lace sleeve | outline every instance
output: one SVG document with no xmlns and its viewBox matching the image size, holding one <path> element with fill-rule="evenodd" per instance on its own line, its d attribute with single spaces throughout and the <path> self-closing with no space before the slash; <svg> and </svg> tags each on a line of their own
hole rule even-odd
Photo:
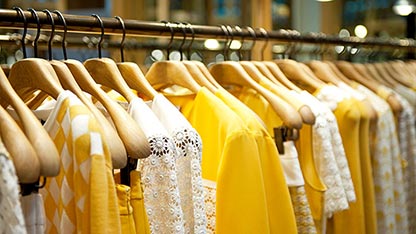
<svg viewBox="0 0 416 234">
<path fill-rule="evenodd" d="M 185 233 L 207 233 L 206 227 L 207 225 L 207 219 L 205 209 L 204 194 L 204 190 L 202 182 L 202 173 L 201 169 L 202 157 L 202 143 L 199 134 L 194 129 L 184 128 L 176 129 L 172 134 L 174 142 L 179 153 L 176 161 L 178 182 L 181 199 L 182 209 L 184 214 L 185 228 Z"/>
<path fill-rule="evenodd" d="M 347 199 L 341 178 L 341 174 L 335 158 L 333 146 L 331 142 L 332 135 L 329 128 L 328 123 L 324 117 L 317 115 L 316 121 L 313 127 L 313 151 L 315 159 L 318 163 L 318 170 L 323 181 L 327 187 L 327 191 L 325 191 L 325 213 L 327 217 L 331 217 L 333 213 L 348 209 L 348 203 Z"/>
<path fill-rule="evenodd" d="M 328 111 L 330 112 L 326 112 L 326 116 L 330 131 L 331 138 L 331 142 L 333 147 L 333 151 L 335 156 L 336 162 L 341 175 L 342 185 L 343 185 L 348 202 L 355 202 L 356 200 L 355 190 L 351 176 L 351 174 L 346 156 L 342 140 L 336 119 L 332 112 Z"/>
<path fill-rule="evenodd" d="M 151 136 L 149 140 L 151 151 L 151 155 L 144 159 L 140 160 L 139 168 L 142 174 L 142 181 L 144 189 L 144 202 L 150 225 L 151 233 L 184 233 L 184 222 L 180 199 L 175 163 L 176 151 L 175 146 L 171 138 L 164 136 Z"/>
</svg>

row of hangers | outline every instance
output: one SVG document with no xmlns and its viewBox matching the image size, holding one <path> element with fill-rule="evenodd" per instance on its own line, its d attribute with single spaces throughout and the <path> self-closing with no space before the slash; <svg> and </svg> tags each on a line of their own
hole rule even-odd
<svg viewBox="0 0 416 234">
<path fill-rule="evenodd" d="M 203 86 L 213 92 L 225 85 L 234 85 L 250 87 L 255 90 L 267 100 L 289 129 L 300 129 L 303 124 L 314 124 L 315 117 L 309 107 L 291 96 L 290 90 L 300 91 L 304 89 L 312 92 L 321 88 L 328 82 L 335 84 L 341 80 L 354 79 L 376 92 L 380 85 L 395 82 L 389 78 L 376 76 L 380 71 L 371 73 L 377 81 L 369 80 L 362 67 L 345 62 L 320 62 L 316 61 L 305 64 L 287 59 L 271 61 L 226 61 L 214 64 L 208 68 L 203 63 L 196 61 L 158 61 L 151 66 L 145 76 L 136 63 L 124 62 L 123 45 L 125 37 L 125 28 L 123 19 L 116 16 L 123 30 L 121 49 L 121 62 L 117 63 L 110 59 L 101 57 L 101 47 L 104 36 L 104 25 L 99 15 L 93 15 L 101 26 L 101 35 L 98 47 L 98 58 L 88 59 L 84 63 L 67 58 L 65 45 L 66 25 L 65 18 L 59 11 L 55 11 L 64 26 L 64 32 L 62 44 L 64 55 L 64 61 L 52 60 L 51 45 L 54 34 L 54 19 L 50 11 L 43 10 L 48 16 L 52 28 L 48 46 L 49 61 L 38 58 L 26 58 L 25 38 L 27 30 L 27 21 L 21 8 L 14 8 L 19 14 L 24 24 L 24 28 L 21 43 L 25 59 L 16 62 L 11 68 L 7 75 L 0 71 L 0 132 L 2 140 L 13 158 L 20 183 L 29 183 L 38 180 L 39 176 L 52 177 L 59 173 L 59 155 L 52 141 L 38 120 L 29 109 L 38 107 L 48 95 L 55 99 L 65 90 L 71 90 L 90 109 L 101 125 L 105 139 L 109 147 L 114 168 L 123 168 L 127 162 L 127 155 L 134 159 L 148 157 L 150 150 L 147 140 L 140 128 L 121 106 L 111 99 L 99 85 L 105 86 L 118 92 L 129 102 L 137 95 L 130 89 L 135 90 L 151 99 L 158 94 L 158 90 L 174 85 L 182 86 L 196 94 Z M 115 130 L 90 99 L 86 98 L 83 92 L 89 93 L 105 107 L 114 123 Z M 221 28 L 227 36 L 225 50 L 229 49 L 234 36 L 232 27 L 223 25 Z M 36 10 L 29 9 L 37 21 L 38 28 L 34 43 L 35 57 L 37 57 L 37 40 L 40 34 L 41 25 Z M 20 129 L 4 108 L 10 105 L 15 110 L 19 118 Z M 392 95 L 388 100 L 395 111 L 400 111 L 401 107 L 396 97 Z M 403 70 L 397 68 L 406 65 L 401 62 L 389 63 L 395 67 L 395 74 L 404 77 Z M 396 80 L 408 86 L 414 84 L 403 79 Z M 273 91 L 264 88 L 258 82 L 263 82 L 269 85 Z M 248 28 L 251 35 L 255 35 L 253 28 Z M 374 69 L 382 69 L 378 65 L 374 64 Z M 166 21 L 166 27 L 171 27 L 170 23 Z M 268 35 L 264 29 L 260 29 L 262 33 Z"/>
</svg>

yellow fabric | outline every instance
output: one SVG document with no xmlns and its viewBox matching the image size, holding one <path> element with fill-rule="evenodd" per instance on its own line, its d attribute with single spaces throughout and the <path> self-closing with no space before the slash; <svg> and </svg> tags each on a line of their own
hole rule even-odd
<svg viewBox="0 0 416 234">
<path fill-rule="evenodd" d="M 346 233 L 366 233 L 364 208 L 363 203 L 363 185 L 361 169 L 360 152 L 360 111 L 355 107 L 356 103 L 353 99 L 347 99 L 340 102 L 334 112 L 336 117 L 348 162 L 356 194 L 356 202 L 350 204 L 350 209 L 341 212 L 335 213 L 333 217 L 329 220 L 327 228 L 327 233 L 334 233 L 339 234 Z"/>
<path fill-rule="evenodd" d="M 311 127 L 305 125 L 300 133 L 300 137 L 298 141 L 297 148 L 302 172 L 304 177 L 306 193 L 310 202 L 310 206 L 314 219 L 321 220 L 323 212 L 323 196 L 326 188 L 319 176 L 316 169 L 315 162 L 313 159 L 312 146 L 312 131 Z M 257 114 L 264 122 L 268 131 L 272 136 L 274 135 L 273 128 L 281 126 L 283 123 L 279 117 L 272 108 L 265 98 L 264 98 L 254 90 L 247 88 L 243 88 L 239 90 L 233 90 L 232 93 L 240 100 Z M 316 223 L 317 228 L 320 229 L 319 225 L 320 221 Z"/>
<path fill-rule="evenodd" d="M 265 186 L 270 228 L 271 233 L 296 233 L 296 226 L 294 212 L 291 204 L 290 195 L 285 180 L 283 169 L 280 162 L 278 153 L 274 141 L 259 122 L 255 113 L 232 95 L 223 89 L 220 89 L 214 94 L 218 97 L 240 117 L 245 123 L 248 126 L 249 130 L 255 137 L 258 149 L 263 174 L 264 186 Z"/>
<path fill-rule="evenodd" d="M 298 233 L 301 234 L 313 234 L 317 233 L 317 231 L 311 212 L 305 189 L 302 185 L 298 187 L 289 187 L 289 189 L 292 201 L 296 216 L 296 221 L 298 228 Z"/>
<path fill-rule="evenodd" d="M 149 234 L 150 232 L 150 228 L 148 219 L 144 204 L 143 189 L 141 185 L 141 179 L 140 172 L 138 171 L 131 171 L 130 173 L 131 187 L 131 196 L 130 198 L 131 204 L 133 208 L 133 213 L 135 225 L 136 232 L 139 234 Z"/>
<path fill-rule="evenodd" d="M 48 119 L 45 125 L 52 126 L 48 131 L 61 155 L 61 169 L 59 175 L 53 178 L 48 178 L 46 186 L 41 191 L 45 199 L 45 213 L 49 222 L 48 233 L 60 233 L 64 231 L 70 233 L 121 233 L 118 207 L 110 155 L 107 146 L 102 138 L 99 125 L 88 109 L 80 103 L 67 98 L 59 101 L 53 113 L 53 117 Z"/>
<path fill-rule="evenodd" d="M 324 192 L 326 191 L 326 187 L 318 175 L 313 157 L 312 144 L 312 130 L 311 126 L 304 125 L 300 133 L 299 139 L 296 143 L 302 172 L 305 180 L 305 189 L 310 202 L 310 206 L 314 219 L 317 220 L 316 224 L 319 230 L 320 219 L 322 219 L 323 211 Z M 275 112 L 265 98 L 264 98 L 254 90 L 247 88 L 243 88 L 240 90 L 233 90 L 233 94 L 258 115 L 264 122 L 270 135 L 274 136 L 273 128 L 281 126 L 283 122 Z"/>
<path fill-rule="evenodd" d="M 117 184 L 116 187 L 118 199 L 120 214 L 121 229 L 123 234 L 136 234 L 135 224 L 134 222 L 133 213 L 133 209 L 130 203 L 130 195 L 131 191 L 130 187 L 125 185 L 119 184 Z"/>
<path fill-rule="evenodd" d="M 200 135 L 203 143 L 202 162 L 202 178 L 216 182 L 216 233 L 270 233 L 265 189 L 263 183 L 263 179 L 257 146 L 254 136 L 246 128 L 242 120 L 219 99 L 204 87 L 196 95 L 172 96 L 167 96 L 180 110 Z"/>
<path fill-rule="evenodd" d="M 359 136 L 361 167 L 363 187 L 363 197 L 365 217 L 365 225 L 367 234 L 377 234 L 377 214 L 375 200 L 375 194 L 373 177 L 372 168 L 372 164 L 370 152 L 370 115 L 369 111 L 372 107 L 370 103 L 367 100 L 361 101 L 356 100 L 356 105 L 359 109 L 361 118 L 360 119 Z"/>
</svg>

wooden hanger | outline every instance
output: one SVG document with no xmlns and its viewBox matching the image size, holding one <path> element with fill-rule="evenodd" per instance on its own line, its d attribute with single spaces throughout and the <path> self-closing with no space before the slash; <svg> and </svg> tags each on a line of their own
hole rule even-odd
<svg viewBox="0 0 416 234">
<path fill-rule="evenodd" d="M 66 90 L 69 90 L 75 94 L 81 101 L 91 112 L 94 116 L 101 127 L 102 133 L 105 140 L 108 146 L 112 160 L 113 167 L 117 169 L 122 168 L 126 165 L 127 161 L 127 153 L 124 147 L 123 143 L 115 130 L 104 116 L 92 102 L 91 100 L 87 98 L 77 83 L 71 72 L 67 66 L 63 62 L 54 60 L 50 62 L 55 70 L 62 85 Z"/>
<path fill-rule="evenodd" d="M 277 64 L 271 61 L 262 61 L 266 66 L 268 69 L 272 74 L 274 78 L 275 79 L 271 79 L 272 81 L 276 83 L 280 83 L 284 85 L 288 88 L 297 92 L 301 92 L 302 90 L 290 81 L 280 69 L 277 65 Z"/>
<path fill-rule="evenodd" d="M 95 82 L 84 66 L 79 61 L 70 59 L 64 61 L 68 67 L 81 89 L 89 93 L 94 97 L 105 107 L 112 119 L 119 136 L 123 142 L 129 156 L 133 158 L 147 158 L 150 154 L 150 147 L 146 137 L 138 125 L 128 114 L 124 109 L 107 95 Z"/>
<path fill-rule="evenodd" d="M 157 90 L 158 90 L 174 85 L 178 85 L 188 89 L 194 93 L 198 93 L 201 87 L 193 78 L 184 64 L 178 61 L 159 61 L 152 64 L 145 76 L 151 85 Z"/>
<path fill-rule="evenodd" d="M 191 61 L 195 64 L 196 64 L 201 71 L 209 82 L 217 89 L 222 88 L 222 87 L 215 79 L 209 71 L 208 69 L 202 62 L 198 61 Z"/>
<path fill-rule="evenodd" d="M 326 64 L 320 61 L 311 61 L 305 64 L 312 70 L 316 77 L 327 83 L 331 83 L 338 86 L 341 81 L 333 72 L 329 66 L 329 65 Z"/>
<path fill-rule="evenodd" d="M 415 87 L 414 80 L 412 76 L 407 69 L 404 62 L 402 61 L 392 61 L 388 63 L 388 64 L 395 73 L 396 71 L 397 76 L 392 77 L 394 78 L 400 83 L 403 85 L 408 87 L 411 88 Z"/>
<path fill-rule="evenodd" d="M 310 92 L 314 93 L 314 91 L 319 89 L 323 86 L 321 82 L 319 82 L 312 78 L 306 72 L 300 65 L 298 62 L 291 60 L 287 59 L 283 59 L 281 60 L 274 60 L 274 62 L 278 65 L 281 70 L 290 80 L 295 81 L 301 85 L 302 85 L 308 88 Z"/>
<path fill-rule="evenodd" d="M 77 83 L 71 72 L 64 62 L 55 60 L 52 60 L 52 40 L 54 33 L 54 20 L 51 13 L 47 10 L 43 11 L 48 15 L 51 22 L 51 28 L 52 28 L 49 42 L 48 43 L 48 49 L 49 59 L 52 66 L 57 75 L 59 80 L 61 84 L 65 90 L 69 90 L 77 96 L 81 101 L 91 112 L 94 116 L 101 127 L 102 133 L 109 150 L 112 159 L 112 163 L 113 167 L 117 169 L 122 168 L 126 165 L 127 161 L 127 153 L 122 142 L 114 128 L 113 128 L 109 122 L 98 108 L 93 104 L 91 100 L 87 98 Z M 67 60 L 66 46 L 66 42 L 65 40 L 66 36 L 67 28 L 66 22 L 63 16 L 59 11 L 55 11 L 55 12 L 62 22 L 64 26 L 64 31 L 62 44 L 62 48 L 64 56 L 64 60 Z"/>
<path fill-rule="evenodd" d="M 4 73 L 0 70 L 0 95 L 2 99 L 0 103 L 4 107 L 11 105 L 17 113 L 23 130 L 25 134 L 35 150 L 37 156 L 40 164 L 40 174 L 44 176 L 51 177 L 58 175 L 60 168 L 60 163 L 59 154 L 54 143 L 46 131 L 30 109 L 25 104 L 20 98 L 11 85 Z M 28 76 L 36 77 L 38 73 L 16 73 L 18 67 L 14 67 L 14 76 L 21 74 L 27 77 Z M 24 61 L 23 59 L 18 62 Z"/>
<path fill-rule="evenodd" d="M 184 64 L 188 71 L 196 82 L 200 85 L 207 88 L 209 90 L 213 93 L 217 92 L 217 90 L 218 88 L 213 85 L 206 77 L 204 73 L 202 71 L 197 64 L 192 61 L 182 61 L 183 65 Z"/>
<path fill-rule="evenodd" d="M 374 63 L 373 66 L 375 67 L 379 74 L 382 79 L 387 83 L 389 87 L 393 88 L 397 86 L 398 84 L 398 82 L 393 78 L 389 68 L 384 65 L 386 64 L 380 63 Z"/>
<path fill-rule="evenodd" d="M 209 69 L 210 72 L 217 81 L 222 84 L 229 84 L 242 86 L 249 87 L 255 90 L 265 98 L 271 105 L 277 114 L 282 120 L 287 127 L 296 129 L 300 129 L 302 126 L 302 118 L 294 108 L 284 101 L 279 98 L 270 91 L 264 88 L 252 79 L 240 64 L 236 62 L 230 61 L 218 63 L 212 65 Z"/>
<path fill-rule="evenodd" d="M 325 60 L 327 61 L 323 61 L 330 69 L 336 76 L 338 78 L 345 83 L 351 86 L 352 84 L 353 86 L 353 81 L 346 77 L 338 68 L 332 61 Z"/>
<path fill-rule="evenodd" d="M 375 93 L 378 93 L 383 87 L 378 81 L 374 80 L 369 80 L 364 77 L 359 73 L 356 70 L 350 63 L 343 61 L 337 61 L 336 64 L 340 71 L 349 78 L 356 81 L 361 84 L 365 86 L 371 90 Z M 389 95 L 386 99 L 386 100 L 395 113 L 400 113 L 403 109 L 399 101 L 395 95 Z"/>
<path fill-rule="evenodd" d="M 150 84 L 146 79 L 146 78 L 140 68 L 136 63 L 130 62 L 124 62 L 120 63 L 117 63 L 117 66 L 128 86 L 142 94 L 151 99 L 153 99 L 158 93 Z"/>
<path fill-rule="evenodd" d="M 39 179 L 40 175 L 40 163 L 35 150 L 18 125 L 2 106 L 0 106 L 0 138 L 8 152 L 9 153 L 15 167 L 17 175 L 19 179 L 19 183 L 34 183 Z"/>
<path fill-rule="evenodd" d="M 256 62 L 244 61 L 239 62 L 253 80 L 258 83 L 261 81 L 268 83 L 272 89 L 273 93 L 279 96 L 283 100 L 289 104 L 298 111 L 299 114 L 303 120 L 303 123 L 313 125 L 315 121 L 315 117 L 310 107 L 305 104 L 292 95 L 287 88 L 281 85 L 280 86 L 276 85 L 263 75 L 256 66 L 255 63 Z M 268 72 L 267 68 L 263 67 L 264 66 L 260 61 L 260 66 L 264 69 L 266 73 Z M 268 74 L 272 76 L 269 71 Z"/>
</svg>

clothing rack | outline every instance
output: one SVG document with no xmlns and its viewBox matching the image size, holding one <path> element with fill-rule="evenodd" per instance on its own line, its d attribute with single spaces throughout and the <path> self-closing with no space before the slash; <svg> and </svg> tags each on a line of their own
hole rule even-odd
<svg viewBox="0 0 416 234">
<path fill-rule="evenodd" d="M 416 48 L 416 41 L 412 39 L 393 39 L 371 38 L 363 39 L 355 37 L 343 37 L 326 35 L 322 33 L 312 33 L 302 34 L 293 30 L 284 30 L 268 31 L 255 29 L 254 32 L 242 27 L 238 32 L 233 29 L 233 35 L 228 34 L 219 26 L 195 25 L 191 25 L 193 33 L 188 29 L 184 31 L 184 24 L 168 22 L 168 23 L 124 19 L 125 27 L 125 32 L 127 36 L 153 37 L 168 37 L 173 36 L 177 38 L 183 38 L 184 34 L 188 38 L 202 39 L 211 38 L 229 38 L 251 40 L 269 40 L 278 42 L 303 43 L 338 45 L 343 45 L 357 47 L 367 46 L 374 47 L 384 47 L 403 48 L 412 50 Z M 97 18 L 90 16 L 86 16 L 63 14 L 67 25 L 67 32 L 94 34 L 101 34 L 101 28 Z M 0 28 L 21 29 L 23 26 L 22 18 L 16 10 L 0 9 Z M 123 30 L 119 21 L 115 18 L 102 17 L 105 35 L 119 35 L 123 34 Z M 51 26 L 47 14 L 41 11 L 38 11 L 39 20 L 42 26 L 42 30 L 50 30 Z M 35 19 L 29 11 L 23 11 L 27 21 L 27 29 L 36 29 L 37 25 Z M 56 14 L 53 14 L 56 31 L 63 31 L 64 27 L 62 22 Z"/>
</svg>

